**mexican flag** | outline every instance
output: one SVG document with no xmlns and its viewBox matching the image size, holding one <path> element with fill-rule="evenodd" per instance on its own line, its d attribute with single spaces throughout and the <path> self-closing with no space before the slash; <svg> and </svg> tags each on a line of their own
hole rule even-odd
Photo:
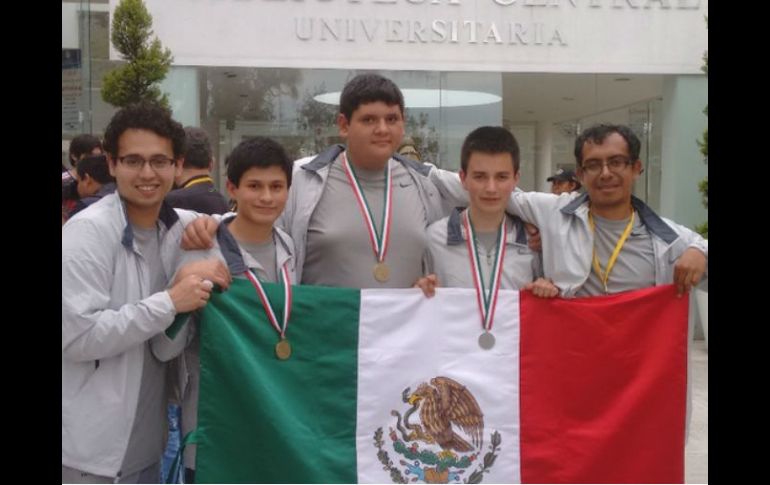
<svg viewBox="0 0 770 485">
<path fill-rule="evenodd" d="M 567 300 L 542 300 L 518 291 L 500 290 L 492 331 L 496 342 L 490 350 L 480 347 L 481 323 L 474 289 L 439 289 L 435 297 L 427 300 L 418 289 L 366 290 L 295 286 L 286 336 L 292 351 L 288 360 L 277 359 L 275 346 L 280 336 L 270 324 L 251 283 L 237 278 L 227 292 L 214 295 L 204 311 L 201 327 L 201 371 L 196 481 L 224 483 L 258 482 L 281 483 L 480 483 L 683 482 L 687 360 L 687 298 L 676 298 L 672 285 L 609 296 Z M 283 309 L 282 286 L 267 284 L 266 289 L 280 322 Z"/>
</svg>

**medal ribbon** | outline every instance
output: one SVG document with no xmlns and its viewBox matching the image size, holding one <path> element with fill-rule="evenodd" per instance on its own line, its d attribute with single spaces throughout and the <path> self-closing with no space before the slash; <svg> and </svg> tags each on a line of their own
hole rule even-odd
<svg viewBox="0 0 770 485">
<path fill-rule="evenodd" d="M 632 210 L 630 219 L 624 231 L 616 244 L 615 248 L 608 261 L 606 273 L 602 271 L 596 249 L 596 244 L 594 240 L 593 253 L 593 269 L 602 281 L 604 287 L 605 293 L 608 293 L 608 289 L 607 285 L 610 273 L 615 264 L 622 247 L 629 236 L 632 230 L 635 212 Z M 595 233 L 595 222 L 591 211 L 589 209 L 588 217 L 591 230 Z"/>
<path fill-rule="evenodd" d="M 390 231 L 392 215 L 392 180 L 390 163 L 388 162 L 385 171 L 385 190 L 382 221 L 382 235 L 379 234 L 374 223 L 372 215 L 364 194 L 361 188 L 352 165 L 348 163 L 346 153 L 342 152 L 342 164 L 357 201 L 364 220 L 366 224 L 372 248 L 379 264 L 384 261 L 390 240 Z"/>
<path fill-rule="evenodd" d="M 497 244 L 495 250 L 495 260 L 489 280 L 489 289 L 485 288 L 476 241 L 475 234 L 468 210 L 465 211 L 463 221 L 467 235 L 466 241 L 471 264 L 478 305 L 481 317 L 482 326 L 488 333 L 492 328 L 498 293 L 500 286 L 507 234 L 506 229 L 506 216 L 502 221 L 498 233 Z"/>
<path fill-rule="evenodd" d="M 261 283 L 251 270 L 248 268 L 245 274 L 255 288 L 270 323 L 280 335 L 281 339 L 285 339 L 285 335 L 288 324 L 291 309 L 292 291 L 287 262 L 283 265 L 281 274 L 284 291 L 284 309 L 282 326 L 278 326 L 278 320 L 273 310 L 268 297 Z"/>
</svg>

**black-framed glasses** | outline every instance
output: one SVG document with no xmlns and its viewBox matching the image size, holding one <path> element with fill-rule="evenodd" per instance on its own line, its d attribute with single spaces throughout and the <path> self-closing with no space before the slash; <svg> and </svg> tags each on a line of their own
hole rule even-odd
<svg viewBox="0 0 770 485">
<path fill-rule="evenodd" d="M 605 165 L 606 165 L 609 171 L 613 173 L 618 173 L 624 170 L 633 161 L 628 157 L 619 155 L 611 157 L 603 161 L 596 159 L 590 159 L 583 162 L 581 167 L 582 171 L 589 175 L 596 175 L 600 173 Z"/>
<path fill-rule="evenodd" d="M 154 155 L 147 159 L 146 159 L 140 155 L 132 154 L 119 157 L 116 159 L 125 167 L 132 170 L 141 170 L 147 162 L 153 170 L 160 171 L 170 168 L 175 162 L 173 158 L 170 158 L 163 155 Z"/>
</svg>

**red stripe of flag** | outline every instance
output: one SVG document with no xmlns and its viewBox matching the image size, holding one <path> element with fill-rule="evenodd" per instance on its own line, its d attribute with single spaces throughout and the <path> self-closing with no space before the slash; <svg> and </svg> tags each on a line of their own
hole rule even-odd
<svg viewBox="0 0 770 485">
<path fill-rule="evenodd" d="M 538 299 L 526 291 L 521 294 L 521 366 L 520 371 L 521 477 L 523 483 L 683 483 L 686 399 L 688 298 L 676 298 L 674 286 L 668 285 L 615 295 L 569 300 Z"/>
</svg>

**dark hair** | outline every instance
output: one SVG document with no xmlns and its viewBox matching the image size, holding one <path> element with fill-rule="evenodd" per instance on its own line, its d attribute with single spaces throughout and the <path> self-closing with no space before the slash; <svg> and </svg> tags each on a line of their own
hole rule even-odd
<svg viewBox="0 0 770 485">
<path fill-rule="evenodd" d="M 116 180 L 110 175 L 106 155 L 98 155 L 85 157 L 79 162 L 76 169 L 79 177 L 81 179 L 88 175 L 99 183 L 104 184 L 113 182 Z"/>
<path fill-rule="evenodd" d="M 241 178 L 246 171 L 254 167 L 265 168 L 272 166 L 279 166 L 286 175 L 288 188 L 291 184 L 293 163 L 282 146 L 277 142 L 269 138 L 257 136 L 243 141 L 237 145 L 226 159 L 228 181 L 239 187 Z"/>
<path fill-rule="evenodd" d="M 628 145 L 629 156 L 633 162 L 639 159 L 641 143 L 638 137 L 629 127 L 624 125 L 602 124 L 598 124 L 584 130 L 575 141 L 574 152 L 575 157 L 578 167 L 582 167 L 582 152 L 584 144 L 589 141 L 595 144 L 602 144 L 605 139 L 611 134 L 616 133 L 622 136 Z"/>
<path fill-rule="evenodd" d="M 170 111 L 157 104 L 145 101 L 127 106 L 115 113 L 105 130 L 104 143 L 104 148 L 114 158 L 118 156 L 118 141 L 121 135 L 128 129 L 140 129 L 150 131 L 161 137 L 171 139 L 174 159 L 178 159 L 183 155 L 185 146 L 185 133 L 181 124 L 173 120 Z"/>
<path fill-rule="evenodd" d="M 186 137 L 185 142 L 186 148 L 184 158 L 184 167 L 207 169 L 211 163 L 212 151 L 208 136 L 205 130 L 197 127 L 188 126 L 184 128 Z"/>
<path fill-rule="evenodd" d="M 344 87 L 340 99 L 340 113 L 344 115 L 349 122 L 353 113 L 361 104 L 381 101 L 388 105 L 398 105 L 403 116 L 404 110 L 404 100 L 402 92 L 394 82 L 378 74 L 360 74 L 349 81 Z"/>
<path fill-rule="evenodd" d="M 481 152 L 490 154 L 503 153 L 510 153 L 513 163 L 514 173 L 518 173 L 520 164 L 519 155 L 519 146 L 513 134 L 508 130 L 502 127 L 488 126 L 483 126 L 474 130 L 466 136 L 461 149 L 461 167 L 464 172 L 467 171 L 469 160 L 473 152 Z"/>
<path fill-rule="evenodd" d="M 102 142 L 95 136 L 88 134 L 80 134 L 72 139 L 69 146 L 69 160 L 73 167 L 75 167 L 78 159 L 84 155 L 90 155 L 93 150 L 97 148 L 102 149 Z"/>
</svg>

